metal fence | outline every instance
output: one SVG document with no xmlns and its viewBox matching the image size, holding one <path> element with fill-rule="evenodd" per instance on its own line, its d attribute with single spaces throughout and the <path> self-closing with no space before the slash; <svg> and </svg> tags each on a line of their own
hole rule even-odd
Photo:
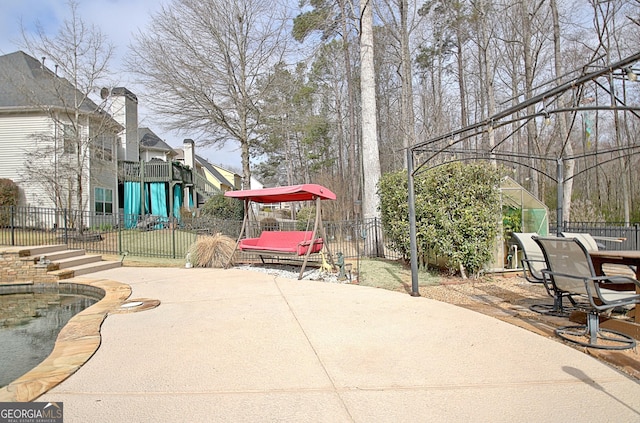
<svg viewBox="0 0 640 423">
<path fill-rule="evenodd" d="M 624 223 L 581 222 L 565 222 L 562 226 L 564 232 L 590 233 L 592 236 L 610 238 L 610 240 L 605 240 L 597 239 L 600 246 L 608 250 L 640 250 L 640 223 L 633 223 L 628 225 Z M 550 228 L 556 228 L 556 223 L 550 225 Z"/>
<path fill-rule="evenodd" d="M 198 237 L 221 233 L 235 239 L 239 236 L 242 226 L 242 221 L 216 219 L 208 216 L 182 216 L 180 220 L 157 216 L 119 215 L 101 215 L 92 213 L 42 208 L 12 206 L 0 208 L 0 245 L 23 246 L 65 244 L 71 249 L 82 249 L 92 253 L 116 255 L 124 254 L 145 257 L 183 258 Z M 372 257 L 400 258 L 400 254 L 385 247 L 381 222 L 378 218 L 354 221 L 325 222 L 326 244 L 334 255 L 339 251 L 347 258 Z M 251 222 L 246 231 L 252 236 L 258 236 L 262 230 L 309 230 L 307 222 L 262 220 L 262 222 Z M 246 254 L 249 259 L 256 258 Z"/>
</svg>

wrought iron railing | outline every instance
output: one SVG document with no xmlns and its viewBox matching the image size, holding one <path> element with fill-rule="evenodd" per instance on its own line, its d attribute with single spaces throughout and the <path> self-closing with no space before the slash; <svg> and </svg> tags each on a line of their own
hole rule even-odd
<svg viewBox="0 0 640 423">
<path fill-rule="evenodd" d="M 24 246 L 65 244 L 71 249 L 82 249 L 93 253 L 118 255 L 125 253 L 136 256 L 149 257 L 184 258 L 189 248 L 199 237 L 222 233 L 236 240 L 242 228 L 242 221 L 217 219 L 209 216 L 192 216 L 187 214 L 178 219 L 148 215 L 144 216 L 117 214 L 109 215 L 42 208 L 10 206 L 0 208 L 0 245 L 13 246 Z M 334 255 L 340 252 L 347 258 L 370 256 L 399 259 L 400 255 L 384 246 L 380 219 L 369 219 L 362 221 L 325 222 L 326 244 Z M 258 222 L 251 222 L 248 233 L 259 234 L 262 229 L 279 230 L 309 230 L 307 222 L 278 221 L 276 226 L 265 228 Z"/>
<path fill-rule="evenodd" d="M 563 227 L 563 232 L 589 233 L 593 236 L 607 238 L 607 240 L 603 240 L 597 239 L 602 246 L 609 250 L 640 250 L 640 223 L 627 224 L 623 223 L 582 222 L 564 222 Z M 555 228 L 555 224 L 549 226 Z"/>
</svg>

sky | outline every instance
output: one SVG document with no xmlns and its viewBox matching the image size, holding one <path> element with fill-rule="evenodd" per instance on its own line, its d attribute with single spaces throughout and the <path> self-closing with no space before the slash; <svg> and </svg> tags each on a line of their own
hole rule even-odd
<svg viewBox="0 0 640 423">
<path fill-rule="evenodd" d="M 127 73 L 123 65 L 123 59 L 126 55 L 132 39 L 132 35 L 145 29 L 151 20 L 151 15 L 159 10 L 167 0 L 79 0 L 78 13 L 85 24 L 93 24 L 101 30 L 115 47 L 115 56 L 112 65 L 113 70 L 118 71 L 119 85 L 127 88 L 139 97 L 139 126 L 149 128 L 172 147 L 181 147 L 184 138 L 193 138 L 197 145 L 198 139 L 193 136 L 176 134 L 165 130 L 156 122 L 153 113 L 145 106 L 143 88 L 136 85 L 134 77 Z M 39 22 L 45 30 L 53 36 L 69 13 L 69 8 L 66 0 L 0 0 L 0 54 L 8 54 L 21 49 L 21 21 L 26 30 L 34 28 L 35 23 Z M 240 169 L 240 150 L 229 143 L 223 149 L 196 147 L 196 154 L 208 159 L 211 163 L 234 169 Z"/>
</svg>

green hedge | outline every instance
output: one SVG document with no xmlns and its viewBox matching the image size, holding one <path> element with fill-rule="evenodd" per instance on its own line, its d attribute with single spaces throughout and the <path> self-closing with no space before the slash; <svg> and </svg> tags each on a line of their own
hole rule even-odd
<svg viewBox="0 0 640 423">
<path fill-rule="evenodd" d="M 203 215 L 210 216 L 220 219 L 238 220 L 242 220 L 244 216 L 244 203 L 240 200 L 234 198 L 226 197 L 222 194 L 216 194 L 207 200 L 203 206 L 201 212 Z"/>
<path fill-rule="evenodd" d="M 445 258 L 448 268 L 452 271 L 468 272 L 476 276 L 491 259 L 501 217 L 499 189 L 499 172 L 493 167 L 484 163 L 472 164 L 452 163 L 443 165 L 420 174 L 414 178 L 417 230 L 418 252 L 421 266 L 426 266 L 429 257 L 438 257 Z M 406 258 L 410 257 L 408 210 L 408 184 L 406 171 L 382 175 L 379 187 L 383 225 L 389 246 L 402 254 Z"/>
</svg>

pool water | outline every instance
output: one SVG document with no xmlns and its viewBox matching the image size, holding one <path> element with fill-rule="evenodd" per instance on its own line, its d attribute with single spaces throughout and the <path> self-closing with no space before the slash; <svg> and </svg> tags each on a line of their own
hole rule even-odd
<svg viewBox="0 0 640 423">
<path fill-rule="evenodd" d="M 51 286 L 20 286 L 11 292 L 14 287 L 3 285 L 0 290 L 0 387 L 5 386 L 37 366 L 41 362 L 50 354 L 60 331 L 74 315 L 94 304 L 102 298 L 99 292 L 80 292 L 75 284 L 63 284 Z"/>
</svg>

